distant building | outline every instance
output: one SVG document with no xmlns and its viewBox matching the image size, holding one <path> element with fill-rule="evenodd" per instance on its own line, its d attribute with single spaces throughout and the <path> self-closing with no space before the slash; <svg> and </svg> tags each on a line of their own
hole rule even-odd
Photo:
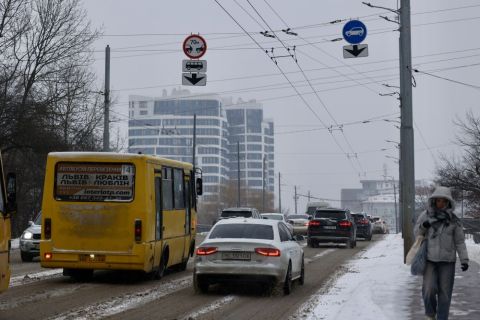
<svg viewBox="0 0 480 320">
<path fill-rule="evenodd" d="M 138 153 L 153 154 L 181 161 L 192 162 L 193 140 L 193 115 L 197 114 L 196 131 L 196 164 L 203 172 L 204 193 L 202 200 L 208 202 L 217 202 L 221 184 L 225 184 L 229 178 L 237 180 L 237 142 L 240 142 L 240 171 L 242 183 L 250 188 L 262 190 L 265 176 L 265 187 L 267 191 L 274 192 L 274 121 L 263 119 L 263 106 L 255 101 L 243 102 L 233 104 L 215 94 L 201 95 L 194 95 L 185 90 L 174 90 L 170 96 L 165 93 L 162 97 L 148 97 L 135 95 L 129 96 L 129 152 Z"/>
<path fill-rule="evenodd" d="M 129 152 L 140 152 L 148 154 L 154 154 L 179 161 L 192 162 L 193 144 L 193 122 L 194 114 L 197 115 L 196 128 L 197 126 L 196 150 L 197 166 L 201 168 L 203 172 L 204 193 L 203 200 L 208 201 L 215 201 L 218 195 L 220 183 L 225 183 L 228 178 L 228 172 L 229 166 L 228 161 L 227 138 L 228 134 L 226 118 L 220 97 L 216 95 L 191 95 L 186 91 L 173 91 L 171 96 L 156 97 L 130 96 L 129 117 Z"/>
<path fill-rule="evenodd" d="M 239 148 L 240 158 L 240 176 L 246 186 L 252 189 L 263 189 L 263 177 L 265 176 L 265 189 L 273 193 L 274 189 L 274 126 L 273 121 L 264 119 L 263 114 L 263 105 L 253 100 L 246 103 L 240 100 L 236 103 L 225 107 L 228 125 L 228 130 L 229 134 L 228 143 L 230 169 L 229 174 L 231 179 L 237 179 L 238 172 L 238 166 L 237 143 Z"/>
</svg>

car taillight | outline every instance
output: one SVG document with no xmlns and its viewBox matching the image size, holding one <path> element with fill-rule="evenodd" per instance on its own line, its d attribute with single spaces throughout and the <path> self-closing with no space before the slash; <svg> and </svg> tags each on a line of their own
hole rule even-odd
<svg viewBox="0 0 480 320">
<path fill-rule="evenodd" d="M 310 221 L 308 224 L 308 226 L 319 226 L 321 225 L 320 221 L 317 221 L 313 220 L 315 221 Z"/>
<path fill-rule="evenodd" d="M 281 255 L 281 251 L 279 249 L 273 248 L 255 248 L 255 252 L 258 254 L 265 256 L 279 257 Z"/>
<path fill-rule="evenodd" d="M 135 240 L 136 242 L 140 242 L 141 241 L 142 233 L 142 221 L 138 219 L 135 220 L 134 228 Z"/>
<path fill-rule="evenodd" d="M 196 255 L 210 255 L 215 253 L 219 250 L 218 249 L 217 247 L 198 247 L 196 251 Z"/>
<path fill-rule="evenodd" d="M 51 219 L 49 218 L 45 218 L 44 223 L 44 235 L 45 239 L 51 239 Z"/>
<path fill-rule="evenodd" d="M 352 226 L 352 223 L 349 221 L 341 221 L 337 224 L 341 227 L 347 228 Z"/>
<path fill-rule="evenodd" d="M 366 225 L 369 224 L 369 220 L 364 218 L 362 219 L 361 219 L 359 223 L 362 224 Z"/>
</svg>

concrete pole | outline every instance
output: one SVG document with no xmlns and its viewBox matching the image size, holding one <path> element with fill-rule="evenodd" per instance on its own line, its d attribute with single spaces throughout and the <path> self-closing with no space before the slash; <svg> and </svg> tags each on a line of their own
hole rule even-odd
<svg viewBox="0 0 480 320">
<path fill-rule="evenodd" d="M 297 199 L 298 201 L 297 192 L 297 188 L 298 187 L 294 186 L 294 190 L 295 194 L 294 193 L 295 208 L 295 213 L 296 215 L 298 211 L 297 210 Z"/>
<path fill-rule="evenodd" d="M 103 152 L 107 152 L 110 150 L 109 145 L 109 141 L 110 137 L 109 132 L 109 117 L 110 99 L 109 95 L 110 87 L 110 48 L 108 44 L 105 50 L 105 81 L 104 104 L 104 121 L 103 144 Z"/>
<path fill-rule="evenodd" d="M 266 169 L 266 155 L 264 155 L 263 159 L 263 163 L 262 180 L 262 211 L 265 212 L 265 196 L 266 182 L 265 178 L 266 174 L 265 175 Z"/>
<path fill-rule="evenodd" d="M 240 207 L 240 202 L 241 204 L 240 197 L 240 150 L 239 143 L 237 140 L 237 207 Z"/>
<path fill-rule="evenodd" d="M 279 210 L 280 214 L 282 212 L 281 203 L 281 175 L 279 171 L 278 176 L 278 190 L 279 194 L 278 192 L 279 204 Z"/>
<path fill-rule="evenodd" d="M 407 253 L 413 243 L 413 231 L 415 207 L 415 185 L 414 162 L 414 138 L 413 123 L 412 100 L 412 74 L 411 51 L 411 34 L 410 11 L 410 0 L 401 0 L 400 17 L 400 53 L 401 55 L 400 64 L 401 84 L 400 82 L 401 104 L 401 124 L 400 149 L 401 153 L 400 160 L 401 170 L 403 174 L 402 193 L 403 228 L 404 248 L 404 262 Z"/>
<path fill-rule="evenodd" d="M 396 187 L 396 183 L 394 179 L 393 179 L 394 197 L 394 204 L 395 222 L 395 226 L 396 232 L 398 235 L 399 230 L 398 219 L 397 204 Z"/>
</svg>

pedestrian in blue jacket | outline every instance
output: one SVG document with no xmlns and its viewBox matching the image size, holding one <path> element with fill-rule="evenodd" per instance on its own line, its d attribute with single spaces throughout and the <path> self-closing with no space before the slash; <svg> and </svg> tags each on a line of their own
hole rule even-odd
<svg viewBox="0 0 480 320">
<path fill-rule="evenodd" d="M 469 261 L 465 241 L 463 227 L 460 220 L 453 212 L 455 205 L 449 188 L 438 186 L 430 197 L 428 201 L 427 209 L 419 216 L 415 229 L 418 234 L 424 235 L 427 241 L 427 263 L 423 277 L 422 295 L 425 309 L 426 319 L 447 320 L 449 315 L 449 310 L 451 302 L 454 281 L 456 256 L 458 254 L 461 264 L 462 271 L 467 271 Z"/>
</svg>

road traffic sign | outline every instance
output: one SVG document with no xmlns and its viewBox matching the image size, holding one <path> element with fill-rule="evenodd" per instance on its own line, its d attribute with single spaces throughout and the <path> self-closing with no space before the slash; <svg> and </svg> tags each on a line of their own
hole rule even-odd
<svg viewBox="0 0 480 320">
<path fill-rule="evenodd" d="M 350 58 L 367 57 L 368 55 L 368 45 L 366 44 L 360 44 L 356 45 L 348 45 L 343 47 L 343 54 L 344 58 Z"/>
<path fill-rule="evenodd" d="M 183 73 L 182 76 L 182 85 L 193 86 L 205 86 L 206 84 L 206 79 L 207 77 L 205 73 Z"/>
<path fill-rule="evenodd" d="M 190 35 L 184 40 L 183 45 L 183 50 L 184 52 L 187 56 L 188 57 L 192 59 L 198 59 L 202 57 L 205 53 L 207 49 L 207 47 L 205 39 L 199 35 Z"/>
<path fill-rule="evenodd" d="M 206 72 L 207 70 L 207 61 L 205 60 L 183 60 L 182 63 L 182 71 L 185 72 Z"/>
<path fill-rule="evenodd" d="M 351 20 L 344 25 L 342 33 L 345 40 L 351 44 L 358 44 L 360 43 L 366 38 L 367 34 L 367 29 L 365 25 L 361 21 L 357 20 Z"/>
</svg>

